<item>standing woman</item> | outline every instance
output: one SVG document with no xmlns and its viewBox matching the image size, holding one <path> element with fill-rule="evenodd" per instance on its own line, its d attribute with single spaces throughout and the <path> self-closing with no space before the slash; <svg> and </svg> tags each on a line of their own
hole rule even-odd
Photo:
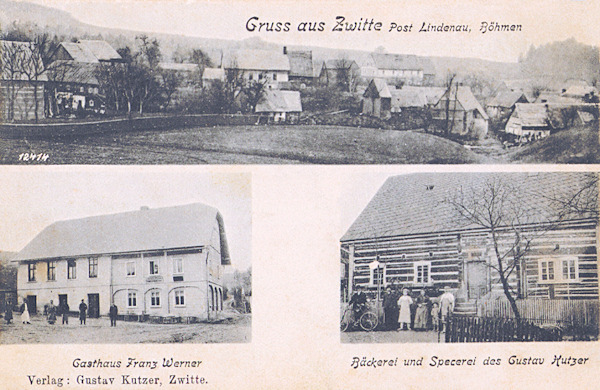
<svg viewBox="0 0 600 390">
<path fill-rule="evenodd" d="M 21 320 L 23 324 L 30 324 L 30 316 L 28 307 L 27 300 L 24 300 L 24 302 L 22 306 Z"/>
<path fill-rule="evenodd" d="M 403 295 L 398 299 L 399 313 L 399 330 L 404 330 L 404 324 L 408 330 L 410 330 L 411 314 L 410 307 L 413 303 L 412 298 L 408 294 L 408 289 L 403 289 Z"/>
<path fill-rule="evenodd" d="M 10 324 L 13 318 L 13 306 L 11 301 L 9 300 L 6 302 L 5 315 L 4 317 L 6 321 L 6 324 Z"/>
</svg>

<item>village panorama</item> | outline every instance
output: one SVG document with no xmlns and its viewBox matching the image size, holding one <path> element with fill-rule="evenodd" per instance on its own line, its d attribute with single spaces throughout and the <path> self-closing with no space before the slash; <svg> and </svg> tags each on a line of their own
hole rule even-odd
<svg viewBox="0 0 600 390">
<path fill-rule="evenodd" d="M 352 50 L 269 42 L 255 36 L 240 41 L 192 37 L 104 28 L 81 23 L 63 11 L 27 3 L 2 0 L 6 4 L 0 39 L 2 86 L 0 140 L 2 144 L 0 161 L 5 164 L 139 164 L 266 163 L 368 164 L 411 163 L 598 163 L 600 156 L 598 141 L 598 48 L 567 37 L 533 46 L 521 54 L 518 62 L 497 62 L 473 58 L 418 56 L 408 52 L 390 52 L 375 42 L 371 51 Z M 514 33 L 520 25 L 505 29 L 502 23 L 489 21 L 473 28 L 481 35 Z M 257 17 L 248 19 L 249 35 L 264 23 Z M 431 32 L 449 27 L 431 22 L 420 29 Z M 374 24 L 372 19 L 361 20 L 362 26 Z M 290 30 L 288 23 L 271 27 Z M 38 19 L 31 15 L 48 15 Z"/>
</svg>

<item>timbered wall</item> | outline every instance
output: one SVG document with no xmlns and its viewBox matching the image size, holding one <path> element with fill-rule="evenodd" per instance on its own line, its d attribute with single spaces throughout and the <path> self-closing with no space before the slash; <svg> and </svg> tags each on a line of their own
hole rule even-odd
<svg viewBox="0 0 600 390">
<path fill-rule="evenodd" d="M 376 273 L 369 265 L 377 259 L 384 270 L 384 277 L 379 286 L 395 285 L 412 288 L 442 288 L 447 286 L 455 290 L 456 295 L 471 298 L 477 287 L 490 295 L 503 295 L 503 289 L 498 274 L 490 265 L 495 266 L 497 261 L 490 233 L 482 231 L 466 231 L 455 233 L 445 233 L 343 242 L 341 262 L 348 264 L 348 280 L 352 280 L 354 285 L 374 289 L 378 289 Z M 597 223 L 592 220 L 564 223 L 552 230 L 547 227 L 522 228 L 520 244 L 524 250 L 524 239 L 532 240 L 519 265 L 509 276 L 509 283 L 516 296 L 534 298 L 598 299 L 597 240 Z M 510 251 L 515 245 L 515 233 L 506 230 L 499 236 L 499 252 L 503 255 L 507 253 L 504 266 L 513 261 L 514 257 Z M 567 280 L 563 274 L 563 261 L 574 261 L 575 275 L 569 270 Z M 469 275 L 474 278 L 471 270 L 473 265 L 480 266 L 479 281 L 469 280 Z M 553 279 L 549 279 L 547 264 L 550 260 L 553 264 Z M 542 262 L 546 262 L 546 280 L 542 280 Z M 427 275 L 419 274 L 419 265 L 427 267 Z"/>
</svg>

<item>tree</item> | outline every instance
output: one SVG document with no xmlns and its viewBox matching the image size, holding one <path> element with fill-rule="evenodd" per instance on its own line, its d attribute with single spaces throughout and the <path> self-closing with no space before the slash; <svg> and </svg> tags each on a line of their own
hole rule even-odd
<svg viewBox="0 0 600 390">
<path fill-rule="evenodd" d="M 456 73 L 450 73 L 447 75 L 446 86 L 445 115 L 444 120 L 444 126 L 445 134 L 448 135 L 452 133 L 453 128 L 454 124 L 457 101 L 458 87 L 455 82 L 457 75 Z M 453 100 L 454 106 L 451 110 L 450 105 L 452 99 L 451 97 L 454 93 L 454 98 Z M 450 118 L 450 111 L 452 111 L 452 115 Z"/>
<path fill-rule="evenodd" d="M 7 43 L 2 43 L 0 53 L 0 67 L 4 79 L 14 81 L 6 83 L 7 93 L 5 97 L 7 101 L 7 120 L 14 121 L 15 104 L 19 90 L 19 85 L 16 81 L 22 80 L 23 74 L 23 69 L 26 53 L 23 43 L 17 43 L 5 42 Z"/>
<path fill-rule="evenodd" d="M 457 223 L 482 228 L 487 232 L 493 248 L 493 260 L 487 264 L 498 277 L 505 296 L 508 300 L 516 320 L 521 321 L 521 315 L 515 300 L 521 296 L 522 273 L 525 257 L 530 251 L 533 242 L 555 228 L 563 221 L 578 216 L 598 216 L 598 177 L 594 174 L 589 174 L 579 188 L 573 188 L 571 192 L 552 194 L 551 189 L 529 189 L 527 193 L 521 188 L 511 182 L 509 177 L 492 176 L 486 179 L 481 186 L 467 189 L 459 188 L 444 201 L 450 205 L 456 216 Z M 542 198 L 546 198 L 548 210 L 541 212 L 532 207 L 531 200 L 537 201 Z M 516 291 L 509 281 L 515 274 L 519 283 Z M 539 228 L 525 228 L 535 223 Z"/>
<path fill-rule="evenodd" d="M 264 95 L 266 88 L 267 83 L 265 79 L 256 81 L 254 80 L 245 82 L 243 86 L 241 91 L 245 96 L 249 111 L 252 113 L 255 111 L 256 106 L 260 100 Z"/>
<path fill-rule="evenodd" d="M 355 92 L 358 84 L 359 75 L 359 71 L 355 65 L 355 62 L 346 58 L 341 58 L 335 61 L 335 71 L 337 74 L 337 84 L 339 88 L 343 91 L 348 92 Z"/>
</svg>

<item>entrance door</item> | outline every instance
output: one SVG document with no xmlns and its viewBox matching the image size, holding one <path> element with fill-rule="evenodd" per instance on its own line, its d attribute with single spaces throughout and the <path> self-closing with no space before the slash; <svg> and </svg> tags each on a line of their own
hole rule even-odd
<svg viewBox="0 0 600 390">
<path fill-rule="evenodd" d="M 466 263 L 466 267 L 468 294 L 468 299 L 478 299 L 484 296 L 488 291 L 487 279 L 487 275 L 488 271 L 486 263 L 483 261 L 474 261 Z"/>
<path fill-rule="evenodd" d="M 93 318 L 98 318 L 99 316 L 99 294 L 88 294 L 88 317 Z"/>
<path fill-rule="evenodd" d="M 67 298 L 67 294 L 59 294 L 59 309 L 62 315 L 62 311 L 67 305 L 68 300 Z"/>
<path fill-rule="evenodd" d="M 28 309 L 31 315 L 36 314 L 37 312 L 37 297 L 34 295 L 31 295 L 27 296 Z"/>
</svg>

